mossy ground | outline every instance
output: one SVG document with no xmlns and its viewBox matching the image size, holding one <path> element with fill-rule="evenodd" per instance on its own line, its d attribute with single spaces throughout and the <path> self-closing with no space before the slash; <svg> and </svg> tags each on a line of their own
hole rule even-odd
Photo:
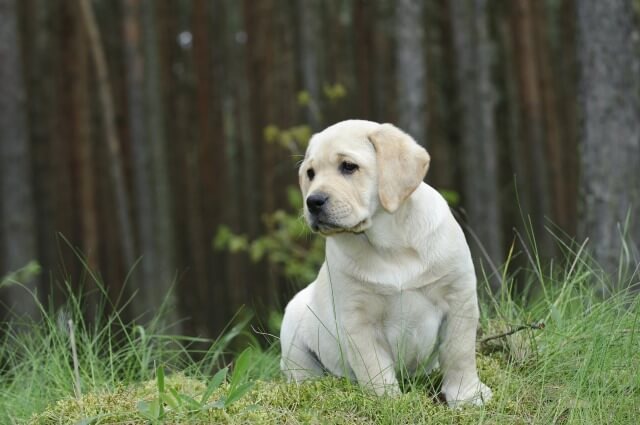
<svg viewBox="0 0 640 425">
<path fill-rule="evenodd" d="M 267 350 L 261 349 L 253 331 L 243 337 L 246 321 L 229 329 L 217 342 L 169 336 L 160 330 L 122 323 L 117 315 L 111 315 L 107 323 L 85 324 L 80 300 L 72 297 L 67 315 L 74 319 L 78 356 L 75 362 L 71 353 L 68 327 L 60 326 L 59 313 L 43 311 L 44 321 L 27 326 L 30 332 L 6 331 L 0 343 L 0 423 L 61 424 L 189 424 L 193 423 L 264 424 L 477 424 L 638 424 L 640 416 L 640 298 L 637 291 L 614 290 L 604 299 L 592 289 L 602 282 L 579 253 L 569 255 L 566 267 L 551 266 L 548 272 L 540 268 L 525 276 L 538 290 L 526 298 L 513 300 L 507 291 L 484 305 L 481 325 L 483 336 L 499 334 L 518 325 L 544 322 L 544 329 L 528 329 L 478 345 L 478 368 L 480 377 L 493 391 L 494 396 L 485 406 L 451 410 L 438 397 L 438 375 L 402 379 L 403 394 L 397 397 L 376 397 L 344 379 L 327 377 L 298 385 L 283 382 L 278 367 L 277 343 Z M 199 401 L 177 405 L 166 400 L 163 413 L 152 417 L 139 404 L 148 406 L 163 397 L 163 391 Z M 230 340 L 238 347 L 253 346 L 250 357 L 229 355 Z M 230 363 L 230 375 L 214 387 L 214 373 Z M 77 362 L 83 396 L 75 396 L 76 376 L 73 365 Z M 234 391 L 249 382 L 254 384 L 248 392 L 242 391 L 232 403 Z M 193 344 L 204 344 L 206 351 L 196 351 L 201 360 L 193 360 Z M 629 286 L 638 284 L 637 272 L 624 282 Z M 208 398 L 206 388 L 215 388 Z"/>
<path fill-rule="evenodd" d="M 476 423 L 482 418 L 496 422 L 507 421 L 514 423 L 521 422 L 517 403 L 504 399 L 505 394 L 499 392 L 493 402 L 483 409 L 465 409 L 453 411 L 440 401 L 434 391 L 425 383 L 408 384 L 405 393 L 398 397 L 376 397 L 344 379 L 326 377 L 301 384 L 290 384 L 280 380 L 266 381 L 256 381 L 251 391 L 239 401 L 226 409 L 211 409 L 194 413 L 167 410 L 162 422 L 167 424 L 180 423 L 228 423 L 232 424 L 249 423 L 269 424 L 298 423 L 362 424 L 377 423 L 400 424 L 429 423 L 441 420 L 463 424 Z M 150 422 L 138 413 L 137 405 L 140 400 L 150 400 L 157 396 L 156 382 L 152 380 L 139 385 L 121 387 L 114 390 L 90 393 L 78 399 L 70 398 L 59 401 L 43 412 L 33 416 L 30 420 L 31 424 L 86 423 L 100 424 L 113 423 L 143 424 Z M 484 356 L 479 358 L 479 368 L 485 382 L 496 388 L 510 379 L 511 370 L 496 357 Z M 207 383 L 177 373 L 167 378 L 166 386 L 195 397 L 203 393 Z M 218 398 L 226 391 L 224 386 L 211 396 L 213 401 Z"/>
<path fill-rule="evenodd" d="M 618 423 L 635 424 L 640 416 L 640 347 L 629 345 L 637 343 L 637 337 L 632 337 L 633 316 L 625 316 L 627 320 L 594 328 L 582 327 L 582 333 L 573 332 L 572 337 L 565 337 L 557 328 L 547 326 L 544 331 L 529 332 L 529 338 L 519 334 L 485 348 L 486 353 L 478 355 L 479 376 L 494 390 L 494 398 L 483 408 L 472 407 L 456 410 L 449 409 L 439 398 L 429 377 L 404 382 L 404 393 L 397 397 L 376 397 L 344 379 L 328 377 L 300 384 L 285 383 L 280 379 L 256 380 L 253 389 L 237 402 L 226 409 L 208 409 L 193 413 L 168 410 L 160 423 L 171 424 L 199 423 L 258 424 L 415 424 L 442 423 L 467 424 L 487 423 L 492 424 L 570 423 L 609 424 Z M 32 417 L 29 424 L 143 424 L 151 422 L 140 415 L 136 404 L 142 400 L 150 400 L 157 396 L 156 380 L 151 380 L 141 384 L 118 387 L 114 390 L 93 392 L 78 399 L 71 397 L 59 401 Z M 166 386 L 194 397 L 203 393 L 207 383 L 176 372 L 167 378 Z M 501 343 L 526 345 L 535 339 L 535 347 L 528 348 L 526 357 L 513 358 Z M 225 384 L 212 395 L 211 401 L 222 397 L 229 385 Z"/>
</svg>

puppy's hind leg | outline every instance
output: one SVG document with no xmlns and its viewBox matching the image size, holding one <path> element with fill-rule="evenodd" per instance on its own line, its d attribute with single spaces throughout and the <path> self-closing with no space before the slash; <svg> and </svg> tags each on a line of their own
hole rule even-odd
<svg viewBox="0 0 640 425">
<path fill-rule="evenodd" d="M 288 381 L 293 381 L 298 382 L 315 377 L 320 376 L 324 374 L 324 369 L 318 359 L 305 342 L 303 331 L 307 307 L 297 295 L 289 304 L 286 309 L 281 328 L 280 339 L 282 353 L 280 365 L 281 369 Z"/>
<path fill-rule="evenodd" d="M 449 297 L 449 311 L 446 317 L 441 334 L 442 341 L 439 350 L 439 360 L 443 374 L 442 390 L 450 407 L 458 407 L 466 404 L 481 405 L 487 402 L 491 397 L 492 393 L 490 389 L 480 381 L 477 374 L 475 352 L 476 330 L 479 314 L 475 285 L 468 285 L 469 289 L 455 292 L 455 297 Z"/>
<path fill-rule="evenodd" d="M 283 352 L 280 364 L 281 369 L 288 381 L 300 382 L 306 380 L 324 375 L 324 370 L 317 358 L 310 350 L 305 347 L 300 347 L 295 344 L 290 345 L 287 352 Z"/>
</svg>

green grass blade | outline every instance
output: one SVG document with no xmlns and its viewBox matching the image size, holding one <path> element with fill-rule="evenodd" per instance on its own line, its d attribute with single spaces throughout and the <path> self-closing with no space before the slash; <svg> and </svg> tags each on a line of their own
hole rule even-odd
<svg viewBox="0 0 640 425">
<path fill-rule="evenodd" d="M 213 393 L 220 385 L 225 379 L 227 375 L 228 370 L 227 366 L 217 372 L 213 377 L 209 383 L 205 391 L 202 396 L 200 404 L 204 405 L 206 403 Z"/>
<path fill-rule="evenodd" d="M 237 401 L 241 398 L 253 387 L 254 383 L 252 382 L 246 382 L 241 384 L 237 387 L 230 390 L 224 403 L 224 407 L 228 407 L 233 403 Z"/>
<path fill-rule="evenodd" d="M 247 378 L 247 372 L 249 368 L 250 362 L 252 355 L 252 349 L 253 348 L 249 347 L 242 352 L 235 361 L 231 378 L 230 387 L 230 391 L 237 387 L 243 380 Z"/>
</svg>

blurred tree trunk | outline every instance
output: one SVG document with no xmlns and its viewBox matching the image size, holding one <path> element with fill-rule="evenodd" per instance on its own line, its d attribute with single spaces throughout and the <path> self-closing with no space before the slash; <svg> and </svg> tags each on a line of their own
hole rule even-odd
<svg viewBox="0 0 640 425">
<path fill-rule="evenodd" d="M 17 12 L 17 0 L 0 0 L 0 174 L 0 199 L 2 199 L 2 240 L 4 256 L 0 270 L 0 276 L 23 267 L 30 261 L 36 260 L 37 245 L 31 166 L 30 146 L 27 119 L 26 90 L 24 84 Z M 38 280 L 32 277 L 23 283 L 25 288 L 15 285 L 7 289 L 9 306 L 14 313 L 20 316 L 24 315 L 34 318 L 38 315 L 37 299 L 24 289 L 37 292 Z"/>
<path fill-rule="evenodd" d="M 225 222 L 235 233 L 247 233 L 248 212 L 245 206 L 247 201 L 244 190 L 247 186 L 245 179 L 248 173 L 243 173 L 243 168 L 247 166 L 243 151 L 245 146 L 250 146 L 251 129 L 247 124 L 250 113 L 248 91 L 249 93 L 246 60 L 247 50 L 246 45 L 247 41 L 243 17 L 243 5 L 235 0 L 225 0 L 223 14 L 217 20 L 221 32 L 220 35 L 223 45 L 220 52 L 224 58 L 224 63 L 228 65 L 222 69 L 223 104 L 222 108 L 225 139 L 225 156 L 228 184 L 225 193 L 227 197 Z M 233 313 L 245 302 L 248 284 L 252 271 L 245 256 L 232 253 L 227 253 L 228 278 L 227 282 L 234 282 L 233 285 L 226 284 L 226 298 L 229 303 L 226 311 Z M 225 324 L 217 324 L 219 328 Z"/>
<path fill-rule="evenodd" d="M 577 229 L 578 179 L 579 168 L 578 163 L 578 120 L 577 113 L 578 105 L 576 101 L 577 97 L 577 60 L 576 37 L 575 0 L 565 0 L 561 5 L 558 27 L 560 39 L 557 44 L 557 51 L 554 62 L 559 69 L 560 79 L 556 86 L 558 101 L 557 111 L 559 120 L 562 125 L 562 139 L 560 143 L 560 152 L 562 156 L 562 162 L 564 189 L 564 221 L 559 221 L 569 235 L 576 235 Z"/>
<path fill-rule="evenodd" d="M 74 96 L 78 89 L 76 81 L 69 76 L 75 74 L 77 61 L 76 43 L 82 28 L 75 19 L 77 14 L 71 2 L 60 2 L 53 6 L 55 13 L 54 37 L 50 44 L 55 56 L 52 62 L 55 92 L 53 108 L 49 113 L 52 117 L 53 125 L 50 133 L 51 141 L 50 158 L 52 175 L 49 188 L 53 201 L 53 221 L 54 229 L 53 240 L 58 239 L 56 246 L 60 273 L 63 279 L 76 282 L 78 266 L 75 257 L 63 239 L 77 243 L 77 223 L 81 222 L 78 209 L 74 207 L 74 194 L 77 189 L 77 182 L 73 177 L 73 158 L 78 126 L 76 122 Z"/>
<path fill-rule="evenodd" d="M 81 228 L 83 253 L 86 257 L 89 267 L 94 271 L 98 271 L 98 230 L 96 210 L 96 188 L 94 175 L 93 142 L 91 135 L 91 105 L 89 91 L 89 69 L 86 33 L 77 27 L 73 49 L 76 55 L 76 60 L 74 73 L 75 89 L 73 93 L 73 98 L 75 117 L 76 149 L 76 159 L 78 166 Z M 75 6 L 74 15 L 78 24 L 79 9 Z"/>
<path fill-rule="evenodd" d="M 152 183 L 151 188 L 155 218 L 153 230 L 155 249 L 157 284 L 161 285 L 166 291 L 170 290 L 176 272 L 174 247 L 175 235 L 173 227 L 173 214 L 170 181 L 170 173 L 168 169 L 167 146 L 167 140 L 165 128 L 165 116 L 162 78 L 157 19 L 156 0 L 143 0 L 142 8 L 143 48 L 144 53 L 145 107 L 147 121 L 150 162 L 149 178 Z M 176 298 L 173 294 L 167 301 L 169 303 L 166 318 L 167 322 L 175 325 L 173 332 L 181 332 L 177 322 L 179 318 L 176 308 Z"/>
<path fill-rule="evenodd" d="M 519 154 L 525 156 L 520 159 L 526 175 L 515 175 L 522 187 L 519 198 L 522 202 L 521 208 L 525 214 L 529 214 L 539 253 L 547 259 L 552 253 L 553 247 L 551 236 L 545 229 L 545 220 L 550 214 L 550 191 L 548 177 L 547 157 L 545 155 L 545 122 L 540 73 L 535 33 L 536 21 L 533 2 L 526 0 L 517 0 L 510 2 L 512 17 L 511 21 L 515 52 L 517 84 L 521 117 L 520 122 L 520 138 L 522 147 Z M 529 223 L 525 221 L 524 226 L 528 227 Z"/>
<path fill-rule="evenodd" d="M 55 224 L 56 211 L 55 204 L 55 180 L 52 175 L 57 176 L 53 161 L 55 149 L 52 145 L 57 133 L 54 128 L 54 115 L 50 112 L 55 109 L 55 97 L 54 93 L 56 73 L 52 71 L 58 47 L 55 41 L 59 38 L 54 30 L 55 12 L 57 8 L 56 2 L 49 0 L 29 0 L 23 3 L 27 18 L 23 29 L 25 74 L 27 81 L 29 115 L 28 119 L 31 144 L 31 153 L 34 175 L 33 183 L 37 234 L 38 257 L 44 270 L 54 270 L 57 258 L 56 234 L 57 228 Z"/>
<path fill-rule="evenodd" d="M 376 0 L 373 5 L 369 5 L 373 10 L 373 16 L 375 31 L 373 31 L 372 40 L 375 56 L 373 63 L 369 64 L 368 72 L 373 73 L 373 92 L 375 96 L 373 117 L 378 121 L 397 122 L 396 115 L 395 101 L 396 97 L 393 77 L 394 71 L 394 59 L 392 23 L 388 16 L 393 14 L 394 5 L 384 0 Z"/>
<path fill-rule="evenodd" d="M 504 260 L 502 242 L 500 204 L 498 181 L 497 145 L 494 112 L 495 114 L 496 91 L 492 81 L 492 66 L 494 53 L 489 31 L 486 0 L 454 0 L 451 4 L 455 50 L 457 61 L 455 68 L 457 77 L 459 106 L 458 113 L 461 122 L 464 206 L 467 211 L 468 222 L 470 229 L 477 237 L 476 243 L 471 243 L 475 262 L 482 258 L 498 266 Z M 497 276 L 490 281 L 495 293 L 499 288 L 499 280 Z"/>
<path fill-rule="evenodd" d="M 373 42 L 373 26 L 375 7 L 364 0 L 356 0 L 353 5 L 354 11 L 353 10 L 355 42 L 354 53 L 355 51 L 355 72 L 357 88 L 357 99 L 358 101 L 356 106 L 357 116 L 362 119 L 374 120 L 374 102 L 375 94 L 373 88 L 373 71 L 374 65 L 378 60 L 378 52 L 374 49 Z"/>
<path fill-rule="evenodd" d="M 203 297 L 221 304 L 220 308 L 204 311 L 203 321 L 213 323 L 217 326 L 224 326 L 229 314 L 226 301 L 227 291 L 225 285 L 227 281 L 226 259 L 220 255 L 213 255 L 212 244 L 217 228 L 224 223 L 227 182 L 226 174 L 227 160 L 225 152 L 224 126 L 222 120 L 222 79 L 221 70 L 222 56 L 220 52 L 223 43 L 221 35 L 221 17 L 226 13 L 221 2 L 212 6 L 204 0 L 196 0 L 193 5 L 194 9 L 193 20 L 195 71 L 196 81 L 199 89 L 197 95 L 198 157 L 201 183 L 199 196 L 203 226 L 200 248 L 207 264 L 207 278 L 199 292 Z"/>
<path fill-rule="evenodd" d="M 59 174 L 68 174 L 57 183 L 61 185 L 66 181 L 75 183 L 60 187 L 54 192 L 60 197 L 58 210 L 71 219 L 70 209 L 77 211 L 72 228 L 76 232 L 70 233 L 71 229 L 59 228 L 74 246 L 80 240 L 80 251 L 92 273 L 100 274 L 99 257 L 99 232 L 96 194 L 98 193 L 95 175 L 94 142 L 92 135 L 91 118 L 90 71 L 89 54 L 86 31 L 82 28 L 81 11 L 76 2 L 64 2 L 63 9 L 65 18 L 60 25 L 65 27 L 66 36 L 63 45 L 65 72 L 61 73 L 70 82 L 62 82 L 58 96 L 64 103 L 64 114 L 60 114 L 60 127 L 64 127 L 65 131 L 59 133 L 59 144 L 68 146 L 70 150 L 62 149 L 61 154 L 69 156 L 58 160 L 58 167 L 66 166 L 67 170 L 59 168 Z M 88 317 L 94 319 L 102 296 L 94 281 L 87 271 L 81 268 L 77 272 L 73 273 L 79 267 L 71 267 L 79 263 L 73 252 L 61 243 L 60 254 L 63 258 L 63 270 L 72 270 L 69 277 L 73 285 L 82 285 L 84 294 L 84 304 Z M 65 199 L 74 200 L 66 204 L 60 205 Z M 63 253 L 68 253 L 66 259 Z"/>
<path fill-rule="evenodd" d="M 424 0 L 398 0 L 395 4 L 396 70 L 397 98 L 397 109 L 398 117 L 397 122 L 400 128 L 407 132 L 421 145 L 427 146 L 426 133 L 427 124 L 426 87 L 426 78 L 424 20 Z"/>
<path fill-rule="evenodd" d="M 97 24 L 90 0 L 78 0 L 81 10 L 82 22 L 86 30 L 95 72 L 97 76 L 98 94 L 102 127 L 107 145 L 108 156 L 107 160 L 110 179 L 115 200 L 114 205 L 115 213 L 117 217 L 118 233 L 122 249 L 121 254 L 126 271 L 133 266 L 135 261 L 133 233 L 133 227 L 131 223 L 129 202 L 122 162 L 120 142 L 116 128 L 114 102 L 110 84 L 106 58 Z"/>
<path fill-rule="evenodd" d="M 569 205 L 575 200 L 569 190 L 569 183 L 572 170 L 565 166 L 563 145 L 572 146 L 571 140 L 564 135 L 565 131 L 560 121 L 561 116 L 558 98 L 560 77 L 561 73 L 552 68 L 553 58 L 551 44 L 548 35 L 551 24 L 547 18 L 547 11 L 543 2 L 534 2 L 531 4 L 535 22 L 532 27 L 537 56 L 536 61 L 539 68 L 539 84 L 541 96 L 541 103 L 545 132 L 545 151 L 548 162 L 549 182 L 548 186 L 550 205 L 550 217 L 555 224 L 565 231 L 570 231 L 572 220 L 568 217 Z M 575 150 L 571 151 L 567 149 L 568 153 L 575 156 Z M 570 55 L 569 51 L 563 54 Z"/>
<path fill-rule="evenodd" d="M 634 23 L 634 13 L 631 0 L 600 1 L 596 0 L 576 1 L 578 32 L 578 47 L 580 70 L 579 100 L 581 108 L 580 160 L 581 164 L 579 234 L 581 238 L 590 238 L 594 257 L 611 277 L 618 269 L 618 265 L 629 266 L 628 252 L 623 247 L 622 233 L 626 231 L 625 238 L 638 244 L 640 240 L 640 223 L 638 219 L 640 204 L 640 65 L 638 55 L 638 29 Z M 631 226 L 626 226 L 629 217 Z"/>
<path fill-rule="evenodd" d="M 140 259 L 134 274 L 133 285 L 138 291 L 138 296 L 131 301 L 133 309 L 142 322 L 148 322 L 154 315 L 166 296 L 170 280 L 160 278 L 157 272 L 156 242 L 154 232 L 157 210 L 153 203 L 153 190 L 151 182 L 151 148 L 149 140 L 145 96 L 145 67 L 142 28 L 142 0 L 123 0 L 123 13 L 124 45 L 126 76 L 129 138 L 133 157 L 133 181 L 136 225 L 138 246 L 137 255 Z"/>
<path fill-rule="evenodd" d="M 279 93 L 278 86 L 286 76 L 277 74 L 285 72 L 281 67 L 283 53 L 278 46 L 277 37 L 281 16 L 277 7 L 278 2 L 271 0 L 264 0 L 256 3 L 250 0 L 245 0 L 243 4 L 244 24 L 247 34 L 246 63 L 250 104 L 251 144 L 243 149 L 247 159 L 245 184 L 254 183 L 245 189 L 256 210 L 249 210 L 250 218 L 249 235 L 253 238 L 257 237 L 264 227 L 260 223 L 261 214 L 273 212 L 276 208 L 276 180 L 277 148 L 267 145 L 264 136 L 264 129 L 269 125 L 282 125 L 283 120 L 279 120 L 278 108 L 282 106 L 278 99 Z M 250 282 L 247 288 L 255 295 L 255 299 L 265 303 L 277 294 L 274 280 L 266 271 L 267 265 L 263 262 L 254 266 L 253 274 L 249 276 Z"/>
<path fill-rule="evenodd" d="M 310 98 L 306 110 L 306 120 L 314 132 L 320 130 L 321 119 L 320 104 L 322 103 L 321 90 L 320 58 L 322 43 L 321 23 L 322 3 L 320 0 L 297 0 L 296 5 L 299 18 L 300 38 L 299 44 L 300 48 L 299 57 L 301 62 L 302 80 L 304 89 L 308 94 Z"/>
</svg>

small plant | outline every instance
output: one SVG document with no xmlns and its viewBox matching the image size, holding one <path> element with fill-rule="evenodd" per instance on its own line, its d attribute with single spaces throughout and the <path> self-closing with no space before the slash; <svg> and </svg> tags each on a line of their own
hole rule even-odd
<svg viewBox="0 0 640 425">
<path fill-rule="evenodd" d="M 214 241 L 214 247 L 219 250 L 227 250 L 231 252 L 246 252 L 255 263 L 265 258 L 271 264 L 281 269 L 284 276 L 300 284 L 306 284 L 313 281 L 324 259 L 324 239 L 319 237 L 311 237 L 311 232 L 302 218 L 296 213 L 283 210 L 278 210 L 273 213 L 264 217 L 266 229 L 265 235 L 250 241 L 246 235 L 233 233 L 231 229 L 225 226 L 219 228 Z M 289 206 L 295 211 L 302 211 L 302 198 L 297 188 L 289 187 L 288 192 Z"/>
<path fill-rule="evenodd" d="M 150 401 L 140 401 L 137 405 L 138 412 L 153 424 L 161 423 L 168 412 L 173 412 L 179 415 L 194 415 L 212 409 L 225 409 L 242 398 L 252 387 L 254 383 L 247 380 L 252 351 L 249 347 L 241 353 L 236 360 L 226 393 L 214 401 L 209 401 L 214 394 L 226 380 L 228 373 L 228 367 L 219 370 L 211 379 L 200 397 L 193 397 L 174 388 L 166 388 L 164 366 L 156 367 L 156 382 L 158 393 L 157 397 Z"/>
</svg>

